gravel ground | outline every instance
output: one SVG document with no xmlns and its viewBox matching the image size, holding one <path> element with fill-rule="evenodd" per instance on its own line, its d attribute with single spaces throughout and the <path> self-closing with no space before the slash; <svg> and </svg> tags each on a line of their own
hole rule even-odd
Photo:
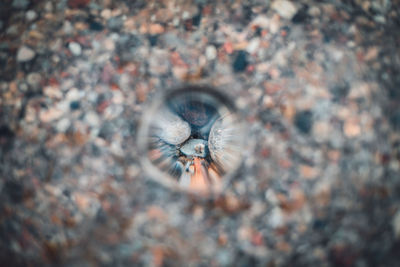
<svg viewBox="0 0 400 267">
<path fill-rule="evenodd" d="M 400 2 L 396 0 L 311 1 L 261 0 L 236 1 L 178 0 L 149 1 L 75 0 L 46 1 L 34 0 L 2 0 L 0 4 L 0 266 L 361 266 L 400 266 L 400 34 Z M 164 90 L 184 83 L 213 85 L 233 98 L 249 126 L 249 141 L 254 149 L 246 156 L 242 166 L 227 190 L 217 199 L 207 200 L 172 191 L 148 179 L 139 163 L 137 132 L 141 117 L 152 98 Z"/>
</svg>

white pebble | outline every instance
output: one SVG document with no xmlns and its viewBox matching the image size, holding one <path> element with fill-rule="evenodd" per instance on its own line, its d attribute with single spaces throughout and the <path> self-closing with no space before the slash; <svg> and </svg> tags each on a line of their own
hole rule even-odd
<svg viewBox="0 0 400 267">
<path fill-rule="evenodd" d="M 270 215 L 268 221 L 269 219 L 269 224 L 274 228 L 276 228 L 282 226 L 284 223 L 284 219 L 283 214 L 280 208 L 276 207 L 272 210 L 272 211 Z"/>
<path fill-rule="evenodd" d="M 35 52 L 31 49 L 29 47 L 23 46 L 18 50 L 17 55 L 17 61 L 21 62 L 25 62 L 29 61 L 33 59 L 35 55 Z"/>
<path fill-rule="evenodd" d="M 64 118 L 60 120 L 57 123 L 56 128 L 58 132 L 64 132 L 68 129 L 71 124 L 70 120 L 68 118 Z"/>
<path fill-rule="evenodd" d="M 28 21 L 32 21 L 36 19 L 37 17 L 37 13 L 35 11 L 31 10 L 29 10 L 29 12 L 28 10 L 26 14 L 26 18 Z"/>
<path fill-rule="evenodd" d="M 32 86 L 35 87 L 39 86 L 42 79 L 41 75 L 38 73 L 35 72 L 28 74 L 27 79 L 27 83 Z"/>
<path fill-rule="evenodd" d="M 205 51 L 207 59 L 210 60 L 211 60 L 215 59 L 217 55 L 217 51 L 215 47 L 216 46 L 210 45 L 206 47 L 206 51 Z"/>
<path fill-rule="evenodd" d="M 95 127 L 99 125 L 100 120 L 98 116 L 95 112 L 91 111 L 93 112 L 88 112 L 85 117 L 85 121 L 91 126 Z"/>
<path fill-rule="evenodd" d="M 68 47 L 72 54 L 76 56 L 77 56 L 81 55 L 82 49 L 80 45 L 81 44 L 79 44 L 75 42 L 70 42 L 72 43 L 69 43 Z"/>
<path fill-rule="evenodd" d="M 247 52 L 251 54 L 255 53 L 258 49 L 259 48 L 260 40 L 259 38 L 253 38 L 248 45 L 246 49 Z"/>
<path fill-rule="evenodd" d="M 272 3 L 271 7 L 282 17 L 289 20 L 292 19 L 295 14 L 296 14 L 297 10 L 296 6 L 291 2 L 286 0 L 277 0 Z"/>
<path fill-rule="evenodd" d="M 80 99 L 81 98 L 81 94 L 79 90 L 76 88 L 72 88 L 69 90 L 68 91 L 66 95 L 66 99 L 69 101 L 76 101 Z"/>
</svg>

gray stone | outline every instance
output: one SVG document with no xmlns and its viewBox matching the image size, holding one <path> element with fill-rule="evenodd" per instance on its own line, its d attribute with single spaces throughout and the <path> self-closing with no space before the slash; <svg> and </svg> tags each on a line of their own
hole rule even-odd
<svg viewBox="0 0 400 267">
<path fill-rule="evenodd" d="M 31 87 L 36 89 L 37 88 L 40 86 L 40 83 L 42 79 L 41 75 L 38 73 L 32 73 L 28 74 L 27 78 L 27 82 Z"/>
<path fill-rule="evenodd" d="M 23 46 L 21 47 L 20 47 L 17 53 L 17 61 L 21 62 L 25 62 L 29 61 L 33 59 L 35 55 L 35 52 L 31 49 L 29 47 Z"/>
<path fill-rule="evenodd" d="M 32 21 L 36 19 L 37 18 L 37 14 L 34 10 L 30 10 L 28 11 L 27 11 L 25 16 L 28 21 Z"/>
<path fill-rule="evenodd" d="M 108 20 L 107 24 L 110 29 L 110 30 L 117 31 L 121 30 L 123 27 L 123 21 L 121 17 L 113 17 Z"/>
<path fill-rule="evenodd" d="M 286 0 L 277 0 L 272 3 L 271 7 L 282 17 L 289 20 L 293 18 L 297 11 L 297 7 L 291 2 Z"/>
</svg>

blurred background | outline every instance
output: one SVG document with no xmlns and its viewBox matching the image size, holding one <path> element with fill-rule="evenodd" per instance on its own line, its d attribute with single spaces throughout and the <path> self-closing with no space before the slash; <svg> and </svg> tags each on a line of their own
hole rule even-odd
<svg viewBox="0 0 400 267">
<path fill-rule="evenodd" d="M 99 0 L 2 0 L 0 7 L 0 266 L 398 266 L 400 246 L 400 34 L 399 0 L 301 1 L 276 0 L 220 1 L 197 0 L 127 1 Z M 248 155 L 226 191 L 217 198 L 205 200 L 170 190 L 149 179 L 139 162 L 143 156 L 138 151 L 137 132 L 142 116 L 154 98 L 166 89 L 189 83 L 215 86 L 232 98 L 249 126 L 248 140 L 255 149 Z"/>
</svg>

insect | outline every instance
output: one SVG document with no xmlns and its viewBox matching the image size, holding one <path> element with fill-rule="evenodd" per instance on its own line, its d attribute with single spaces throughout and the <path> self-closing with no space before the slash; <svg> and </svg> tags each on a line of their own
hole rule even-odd
<svg viewBox="0 0 400 267">
<path fill-rule="evenodd" d="M 218 191 L 222 189 L 224 175 L 237 169 L 240 164 L 243 135 L 239 118 L 230 104 L 225 103 L 223 98 L 219 95 L 213 95 L 210 91 L 195 87 L 195 90 L 182 90 L 178 93 L 174 92 L 165 99 L 152 115 L 148 133 L 148 157 L 153 165 L 163 172 L 168 174 L 175 179 L 180 186 L 197 192 L 206 193 L 213 191 Z"/>
</svg>

